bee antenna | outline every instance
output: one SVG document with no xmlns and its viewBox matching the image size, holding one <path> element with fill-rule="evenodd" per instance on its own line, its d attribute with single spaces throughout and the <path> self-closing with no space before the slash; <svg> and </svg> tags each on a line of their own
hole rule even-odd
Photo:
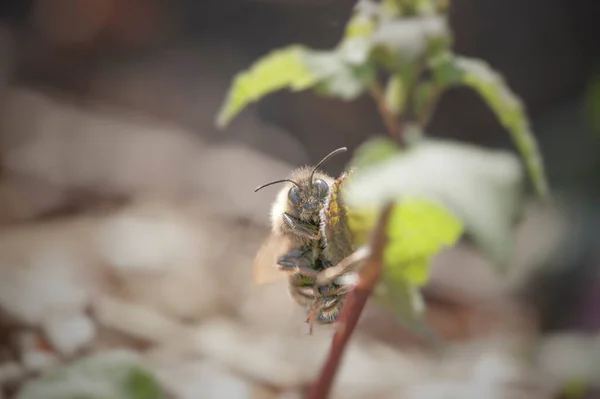
<svg viewBox="0 0 600 399">
<path fill-rule="evenodd" d="M 314 168 L 311 173 L 310 178 L 311 186 L 313 181 L 313 177 L 317 169 L 324 163 L 332 157 L 342 152 L 348 151 L 346 147 L 342 147 L 333 151 L 323 158 Z"/>
<path fill-rule="evenodd" d="M 255 189 L 254 192 L 256 192 L 268 186 L 275 184 L 286 182 L 290 182 L 299 187 L 299 184 L 289 179 L 283 179 L 281 180 L 273 181 L 260 186 Z"/>
</svg>

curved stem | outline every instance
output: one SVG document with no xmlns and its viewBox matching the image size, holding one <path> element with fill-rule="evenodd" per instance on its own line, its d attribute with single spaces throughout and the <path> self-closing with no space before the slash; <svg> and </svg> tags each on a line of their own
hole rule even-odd
<svg viewBox="0 0 600 399">
<path fill-rule="evenodd" d="M 328 357 L 317 380 L 310 388 L 308 395 L 308 399 L 324 399 L 328 396 L 348 342 L 353 332 L 367 300 L 373 291 L 379 280 L 382 271 L 383 253 L 387 240 L 387 224 L 392 207 L 390 203 L 383 210 L 371 241 L 371 252 L 364 265 L 360 270 L 358 282 L 355 288 L 347 294 L 338 321 L 338 326 L 333 338 Z"/>
<path fill-rule="evenodd" d="M 369 88 L 370 93 L 373 98 L 374 99 L 380 114 L 391 137 L 397 140 L 401 143 L 404 143 L 402 126 L 397 119 L 393 112 L 389 110 L 385 102 L 385 94 L 383 89 L 378 82 L 374 82 Z"/>
</svg>

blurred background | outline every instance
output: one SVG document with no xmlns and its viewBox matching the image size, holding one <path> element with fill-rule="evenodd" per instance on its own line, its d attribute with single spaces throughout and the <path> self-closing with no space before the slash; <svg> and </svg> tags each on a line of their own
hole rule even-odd
<svg viewBox="0 0 600 399">
<path fill-rule="evenodd" d="M 332 331 L 323 327 L 308 337 L 303 314 L 287 297 L 285 281 L 258 287 L 252 283 L 251 261 L 269 231 L 268 211 L 277 189 L 252 192 L 260 184 L 283 177 L 299 165 L 316 162 L 336 147 L 347 146 L 350 152 L 333 159 L 323 169 L 333 175 L 340 173 L 354 149 L 369 137 L 386 133 L 370 98 L 345 103 L 307 93 L 276 93 L 246 110 L 223 132 L 213 122 L 234 74 L 270 50 L 295 42 L 324 50 L 337 44 L 355 2 L 338 0 L 6 0 L 0 3 L 0 388 L 0 397 L 16 397 L 23 386 L 44 372 L 93 354 L 114 356 L 111 361 L 142 360 L 169 398 L 300 398 L 324 361 Z M 600 3 L 594 0 L 452 0 L 449 16 L 457 53 L 484 59 L 504 75 L 510 87 L 523 98 L 539 141 L 557 203 L 549 207 L 530 200 L 516 231 L 512 269 L 503 277 L 466 241 L 436 258 L 431 289 L 426 289 L 429 322 L 453 347 L 442 359 L 434 358 L 419 339 L 397 325 L 391 315 L 369 301 L 332 392 L 334 398 L 522 398 L 593 397 L 600 382 L 600 343 L 595 334 L 600 325 L 599 231 L 600 127 Z M 428 128 L 431 135 L 514 151 L 509 137 L 477 95 L 465 88 L 444 93 Z M 106 386 L 94 383 L 92 377 L 68 375 L 71 384 L 88 387 L 91 397 L 106 397 Z M 38 398 L 67 398 L 65 384 L 39 389 Z"/>
</svg>

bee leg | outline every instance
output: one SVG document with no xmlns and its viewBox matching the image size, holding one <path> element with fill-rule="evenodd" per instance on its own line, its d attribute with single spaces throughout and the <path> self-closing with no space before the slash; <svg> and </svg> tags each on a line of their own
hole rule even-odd
<svg viewBox="0 0 600 399">
<path fill-rule="evenodd" d="M 283 265 L 279 264 L 279 270 L 286 271 L 292 271 L 297 272 L 307 277 L 317 278 L 319 272 L 313 269 L 308 267 L 291 264 L 287 264 Z"/>
<path fill-rule="evenodd" d="M 280 257 L 277 263 L 280 270 L 287 271 L 296 271 L 308 277 L 316 278 L 318 273 L 313 267 L 315 260 L 314 252 L 310 249 L 304 250 L 300 249 L 296 249 Z"/>
<path fill-rule="evenodd" d="M 337 287 L 328 286 L 326 287 L 320 287 L 325 289 L 318 289 L 319 295 L 323 296 L 324 297 L 337 296 L 345 294 L 349 292 L 354 288 L 355 284 L 347 284 Z"/>
<path fill-rule="evenodd" d="M 278 260 L 278 264 L 285 266 L 287 265 L 292 266 L 311 266 L 314 262 L 314 252 L 310 249 L 297 249 L 293 250 L 286 254 L 279 257 Z"/>
<path fill-rule="evenodd" d="M 305 321 L 309 326 L 309 335 L 312 335 L 314 322 L 313 321 L 318 312 L 319 312 L 324 304 L 323 298 L 320 298 L 315 301 L 313 306 L 307 317 L 306 321 Z"/>
<path fill-rule="evenodd" d="M 316 285 L 325 286 L 332 283 L 336 279 L 349 271 L 359 267 L 362 263 L 370 254 L 370 247 L 366 246 L 363 246 L 345 258 L 336 265 L 327 268 L 319 272 L 319 273 L 316 277 Z"/>
<path fill-rule="evenodd" d="M 284 212 L 283 215 L 283 219 L 286 225 L 296 234 L 310 239 L 314 239 L 318 238 L 318 233 L 319 231 L 318 226 L 301 220 L 293 216 L 288 213 Z"/>
</svg>

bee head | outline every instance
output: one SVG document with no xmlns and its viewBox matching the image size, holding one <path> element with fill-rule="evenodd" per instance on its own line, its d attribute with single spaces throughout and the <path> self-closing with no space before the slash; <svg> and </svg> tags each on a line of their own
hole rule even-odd
<svg viewBox="0 0 600 399">
<path fill-rule="evenodd" d="M 320 174 L 314 178 L 313 174 L 305 169 L 300 169 L 294 174 L 298 177 L 293 180 L 297 183 L 291 185 L 287 192 L 287 200 L 289 213 L 293 214 L 301 219 L 306 220 L 314 219 L 318 216 L 318 212 L 321 206 L 329 194 L 329 183 L 333 180 L 328 176 Z"/>
<path fill-rule="evenodd" d="M 255 192 L 263 188 L 274 184 L 286 182 L 291 183 L 291 187 L 287 191 L 287 206 L 285 207 L 288 213 L 303 220 L 314 220 L 318 219 L 318 213 L 320 206 L 325 200 L 329 193 L 329 185 L 333 183 L 333 179 L 327 175 L 317 172 L 318 168 L 331 157 L 347 150 L 344 146 L 330 153 L 312 168 L 302 168 L 293 173 L 291 178 L 279 180 L 267 183 L 255 189 Z M 280 195 L 284 195 L 284 191 Z"/>
</svg>

